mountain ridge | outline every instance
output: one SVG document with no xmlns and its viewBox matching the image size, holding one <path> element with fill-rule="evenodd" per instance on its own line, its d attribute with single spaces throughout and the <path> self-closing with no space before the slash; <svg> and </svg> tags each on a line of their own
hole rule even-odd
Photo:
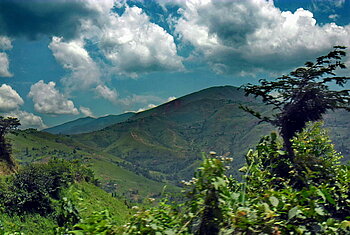
<svg viewBox="0 0 350 235">
<path fill-rule="evenodd" d="M 245 96 L 244 91 L 232 86 L 220 86 L 205 89 L 182 97 L 149 110 L 137 114 L 123 122 L 115 124 L 95 132 L 77 135 L 72 138 L 77 141 L 126 160 L 137 166 L 141 166 L 151 171 L 159 172 L 174 180 L 192 176 L 194 170 L 201 158 L 202 152 L 214 151 L 220 154 L 230 154 L 234 159 L 232 168 L 236 169 L 245 162 L 245 153 L 257 144 L 262 136 L 277 130 L 268 123 L 262 123 L 250 114 L 240 109 L 240 105 L 246 105 L 263 114 L 270 115 L 272 110 L 256 98 Z M 342 144 L 337 147 L 343 152 L 350 152 L 342 138 L 350 139 L 346 131 L 350 129 L 350 124 L 346 121 L 350 114 L 342 112 L 331 112 L 326 115 L 326 127 L 330 128 L 335 141 Z M 340 128 L 341 123 L 345 123 L 346 127 Z"/>
<path fill-rule="evenodd" d="M 203 152 L 215 151 L 220 155 L 228 154 L 235 159 L 232 164 L 232 173 L 237 175 L 237 170 L 245 161 L 245 155 L 250 148 L 254 148 L 258 143 L 261 137 L 277 129 L 266 123 L 261 123 L 254 117 L 240 108 L 241 104 L 247 106 L 266 115 L 270 115 L 271 111 L 265 104 L 253 97 L 247 97 L 242 90 L 231 86 L 219 86 L 205 89 L 179 98 L 146 111 L 135 114 L 123 121 L 92 132 L 67 136 L 71 143 L 76 143 L 93 151 L 107 154 L 112 159 L 121 159 L 126 163 L 122 166 L 149 178 L 165 182 L 170 180 L 175 183 L 184 178 L 190 178 L 201 160 Z M 349 133 L 350 127 L 350 114 L 346 112 L 329 112 L 325 117 L 325 126 L 330 129 L 330 134 L 336 145 L 337 150 L 346 154 L 345 161 L 350 155 L 350 149 L 347 144 L 350 139 Z"/>
<path fill-rule="evenodd" d="M 90 117 L 85 117 L 76 119 L 53 127 L 47 128 L 41 131 L 47 132 L 53 134 L 66 134 L 64 135 L 77 134 L 86 133 L 99 130 L 116 123 L 122 122 L 126 120 L 134 115 L 134 113 L 130 112 L 126 113 L 117 115 L 109 115 L 101 117 L 96 118 Z"/>
</svg>

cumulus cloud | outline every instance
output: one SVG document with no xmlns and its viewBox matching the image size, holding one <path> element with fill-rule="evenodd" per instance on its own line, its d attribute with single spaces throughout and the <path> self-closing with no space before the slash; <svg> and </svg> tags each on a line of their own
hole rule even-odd
<svg viewBox="0 0 350 235">
<path fill-rule="evenodd" d="M 150 22 L 149 17 L 140 8 L 127 6 L 125 12 L 120 16 L 116 14 L 111 14 L 107 25 L 102 32 L 102 36 L 100 46 L 106 58 L 112 62 L 115 67 L 116 73 L 125 74 L 132 77 L 136 77 L 141 73 L 145 73 L 157 71 L 175 71 L 183 69 L 182 58 L 177 55 L 177 50 L 173 36 L 167 33 L 163 28 L 156 24 Z"/>
<path fill-rule="evenodd" d="M 101 85 L 100 83 L 95 89 L 96 93 L 101 97 L 113 103 L 117 103 L 118 93 L 115 89 L 111 89 L 105 85 Z"/>
<path fill-rule="evenodd" d="M 62 36 L 68 39 L 74 38 L 78 35 L 84 20 L 91 19 L 97 19 L 100 13 L 106 9 L 113 7 L 113 0 L 105 0 L 101 1 L 95 0 L 52 0 L 48 1 L 36 0 L 27 1 L 19 0 L 2 0 L 0 3 L 0 34 L 12 37 L 24 37 L 30 39 L 35 39 L 43 35 L 52 36 Z"/>
<path fill-rule="evenodd" d="M 20 96 L 11 86 L 4 84 L 0 87 L 0 111 L 1 113 L 11 111 L 19 108 L 24 102 L 22 98 Z"/>
<path fill-rule="evenodd" d="M 9 59 L 6 53 L 0 52 L 0 77 L 10 77 L 14 76 L 9 72 Z"/>
<path fill-rule="evenodd" d="M 20 110 L 20 106 L 24 104 L 23 100 L 20 96 L 11 86 L 4 84 L 0 87 L 0 115 L 6 117 L 15 117 L 19 119 L 21 124 L 20 128 L 22 129 L 29 128 L 35 128 L 42 129 L 46 127 L 43 121 L 40 117 L 28 112 Z"/>
<path fill-rule="evenodd" d="M 89 109 L 91 108 L 80 106 L 79 110 L 80 110 L 81 113 L 85 116 L 92 117 L 96 117 L 92 114 L 94 113 Z"/>
<path fill-rule="evenodd" d="M 42 79 L 40 81 L 32 85 L 30 91 L 28 95 L 33 101 L 35 110 L 40 113 L 57 115 L 66 114 L 70 114 L 75 115 L 79 114 L 78 108 L 75 108 L 73 101 L 69 100 L 55 88 L 56 84 L 52 81 L 46 84 Z"/>
<path fill-rule="evenodd" d="M 72 73 L 61 80 L 63 84 L 68 90 L 85 89 L 95 85 L 100 82 L 100 71 L 98 66 L 92 59 L 87 51 L 84 47 L 84 42 L 81 40 L 74 40 L 67 42 L 64 41 L 63 38 L 57 37 L 53 37 L 49 47 L 52 51 L 55 58 L 63 67 Z"/>
<path fill-rule="evenodd" d="M 220 1 L 209 0 L 203 1 L 189 0 L 182 2 L 182 16 L 178 21 L 175 27 L 182 41 L 191 43 L 195 47 L 197 55 L 201 56 L 217 73 L 239 73 L 244 74 L 262 71 L 281 71 L 292 68 L 329 51 L 335 45 L 350 45 L 350 26 L 338 26 L 333 23 L 322 25 L 318 25 L 311 12 L 303 9 L 298 9 L 293 13 L 288 11 L 284 12 L 274 6 L 273 1 L 255 0 Z"/>
<path fill-rule="evenodd" d="M 108 86 L 99 84 L 95 89 L 96 94 L 100 97 L 104 98 L 112 103 L 117 105 L 130 106 L 137 104 L 146 104 L 152 102 L 159 103 L 165 101 L 161 98 L 156 96 L 150 95 L 139 95 L 133 94 L 126 97 L 119 97 L 118 91 L 113 88 L 109 88 Z"/>
<path fill-rule="evenodd" d="M 47 128 L 47 127 L 44 123 L 41 117 L 25 111 L 19 110 L 16 110 L 3 114 L 3 116 L 8 117 L 15 117 L 19 119 L 21 124 L 20 129 L 34 128 L 37 129 L 41 130 L 42 129 Z"/>
</svg>

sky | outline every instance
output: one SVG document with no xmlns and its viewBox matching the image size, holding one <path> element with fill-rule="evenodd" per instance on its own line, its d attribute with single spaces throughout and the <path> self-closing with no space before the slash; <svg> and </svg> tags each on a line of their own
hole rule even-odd
<svg viewBox="0 0 350 235">
<path fill-rule="evenodd" d="M 151 108 L 179 97 L 211 86 L 228 85 L 240 86 L 247 83 L 255 83 L 262 78 L 272 80 L 328 52 L 336 45 L 350 46 L 350 0 L 186 0 L 136 0 L 132 1 L 120 0 L 0 0 L 0 115 L 20 118 L 23 128 L 34 128 L 41 129 L 86 116 L 97 117 L 112 114 L 120 114 L 130 111 L 137 112 Z M 345 63 L 350 67 L 350 57 L 345 59 Z"/>
</svg>

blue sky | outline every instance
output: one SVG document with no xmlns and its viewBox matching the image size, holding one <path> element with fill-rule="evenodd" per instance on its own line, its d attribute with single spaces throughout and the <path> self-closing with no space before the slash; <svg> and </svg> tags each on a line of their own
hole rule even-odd
<svg viewBox="0 0 350 235">
<path fill-rule="evenodd" d="M 220 85 L 232 85 L 239 86 L 248 82 L 253 83 L 262 78 L 273 79 L 304 63 L 328 52 L 335 45 L 350 46 L 350 0 L 277 0 L 273 1 L 257 0 L 141 0 L 137 1 L 113 0 L 27 0 L 0 0 L 0 115 L 19 117 L 24 128 L 31 127 L 40 129 L 85 116 L 99 116 L 147 109 L 181 96 L 208 87 Z M 346 64 L 350 65 L 350 59 L 346 59 Z"/>
</svg>

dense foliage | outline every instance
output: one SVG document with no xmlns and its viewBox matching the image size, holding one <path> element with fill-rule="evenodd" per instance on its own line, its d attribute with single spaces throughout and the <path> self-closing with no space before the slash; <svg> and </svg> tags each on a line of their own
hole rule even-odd
<svg viewBox="0 0 350 235">
<path fill-rule="evenodd" d="M 75 181 L 83 181 L 92 182 L 94 179 L 93 172 L 78 162 L 74 162 L 58 159 L 53 159 L 46 163 L 37 163 L 22 167 L 16 174 L 10 176 L 1 183 L 0 202 L 3 206 L 5 212 L 9 214 L 17 214 L 38 213 L 42 215 L 46 215 L 55 211 L 53 201 L 61 199 L 60 194 L 61 190 L 67 187 Z"/>
<path fill-rule="evenodd" d="M 241 170 L 245 173 L 243 182 L 238 182 L 231 176 L 225 175 L 226 163 L 230 158 L 212 155 L 205 158 L 195 177 L 190 181 L 185 183 L 189 188 L 187 192 L 187 201 L 180 207 L 165 200 L 156 207 L 139 211 L 124 228 L 123 233 L 129 234 L 249 234 L 348 234 L 350 230 L 350 190 L 350 166 L 338 164 L 341 155 L 336 152 L 321 124 L 317 123 L 308 127 L 291 140 L 292 146 L 297 160 L 293 162 L 280 156 L 285 154 L 282 143 L 274 133 L 261 139 L 255 150 L 250 150 L 247 155 L 247 164 Z M 304 182 L 302 187 L 298 189 L 291 186 L 291 179 L 282 178 L 275 174 L 276 161 L 283 161 L 293 176 Z"/>
<path fill-rule="evenodd" d="M 335 45 L 334 50 L 323 56 L 318 57 L 315 62 L 306 62 L 304 67 L 298 68 L 289 74 L 278 78 L 274 81 L 260 80 L 260 84 L 256 85 L 248 84 L 243 87 L 247 95 L 253 95 L 256 97 L 261 97 L 264 103 L 271 105 L 275 111 L 274 115 L 271 117 L 262 116 L 259 112 L 250 108 L 242 106 L 242 108 L 263 121 L 268 122 L 279 128 L 284 141 L 285 147 L 288 154 L 287 157 L 293 157 L 293 152 L 290 139 L 298 132 L 302 130 L 308 121 L 318 121 L 322 119 L 322 115 L 329 110 L 341 109 L 350 110 L 350 90 L 332 90 L 329 85 L 334 83 L 342 87 L 346 84 L 350 77 L 336 76 L 335 72 L 339 69 L 345 69 L 346 67 L 342 60 L 345 55 L 345 47 Z"/>
<path fill-rule="evenodd" d="M 10 169 L 13 170 L 17 167 L 16 166 L 15 162 L 11 156 L 11 144 L 6 141 L 5 136 L 8 133 L 17 128 L 20 124 L 19 120 L 17 118 L 9 117 L 5 118 L 1 116 L 0 117 L 0 160 L 5 161 Z"/>
</svg>

